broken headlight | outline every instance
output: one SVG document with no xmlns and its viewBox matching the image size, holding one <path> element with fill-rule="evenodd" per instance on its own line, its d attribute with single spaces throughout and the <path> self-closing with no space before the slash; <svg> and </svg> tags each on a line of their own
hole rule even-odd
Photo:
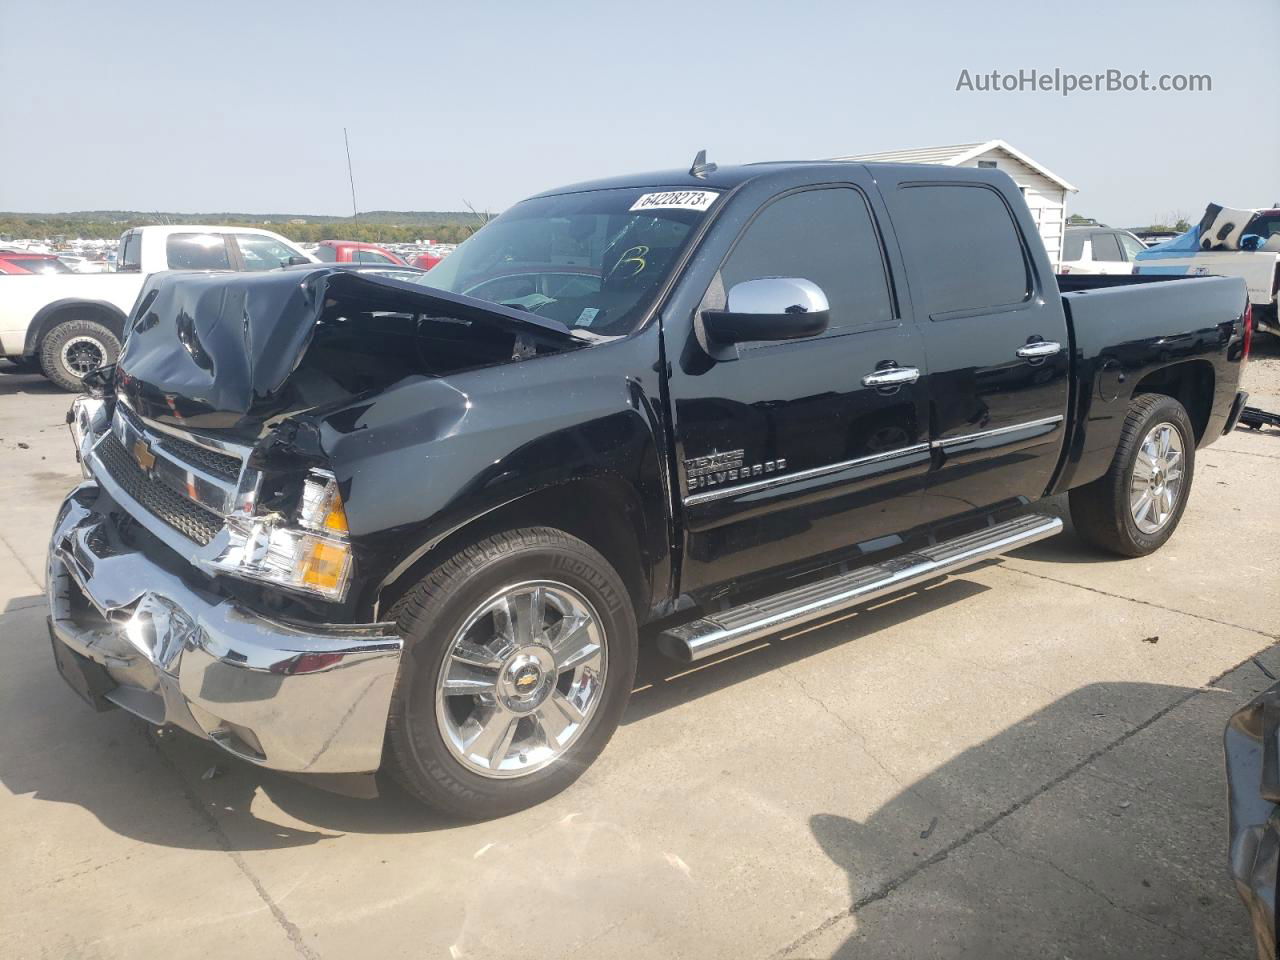
<svg viewBox="0 0 1280 960">
<path fill-rule="evenodd" d="M 253 516 L 233 515 L 227 518 L 228 546 L 207 565 L 211 571 L 261 581 L 339 601 L 344 598 L 350 578 L 352 562 L 347 519 L 336 480 L 328 471 L 311 470 L 305 478 L 296 508 L 289 517 L 277 512 Z"/>
</svg>

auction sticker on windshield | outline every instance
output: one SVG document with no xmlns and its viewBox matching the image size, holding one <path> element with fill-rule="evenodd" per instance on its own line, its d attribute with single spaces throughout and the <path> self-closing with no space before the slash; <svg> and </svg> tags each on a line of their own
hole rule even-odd
<svg viewBox="0 0 1280 960">
<path fill-rule="evenodd" d="M 643 194 L 630 206 L 629 211 L 638 211 L 660 209 L 684 209 L 700 211 L 706 211 L 720 194 L 714 191 L 670 191 L 664 192 Z"/>
</svg>

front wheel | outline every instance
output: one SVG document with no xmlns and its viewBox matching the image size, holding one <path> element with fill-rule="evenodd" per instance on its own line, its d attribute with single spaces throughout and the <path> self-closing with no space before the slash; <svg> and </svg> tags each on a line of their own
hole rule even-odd
<svg viewBox="0 0 1280 960">
<path fill-rule="evenodd" d="M 1184 512 L 1192 484 L 1195 461 L 1195 435 L 1185 408 L 1175 398 L 1147 393 L 1134 399 L 1124 422 L 1118 447 L 1108 472 L 1094 482 L 1069 492 L 1070 513 L 1078 535 L 1094 546 L 1129 558 L 1153 553 L 1172 536 Z"/>
<path fill-rule="evenodd" d="M 638 630 L 628 593 L 616 571 L 590 546 L 556 529 L 532 528 L 495 535 L 464 549 L 434 569 L 391 608 L 407 642 L 388 722 L 387 761 L 390 772 L 417 798 L 451 814 L 476 820 L 499 816 L 541 802 L 569 786 L 601 752 L 618 725 L 634 682 Z"/>
</svg>

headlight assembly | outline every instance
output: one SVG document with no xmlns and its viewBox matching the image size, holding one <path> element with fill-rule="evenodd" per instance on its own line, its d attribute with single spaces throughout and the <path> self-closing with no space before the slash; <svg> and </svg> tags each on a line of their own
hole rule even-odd
<svg viewBox="0 0 1280 960">
<path fill-rule="evenodd" d="M 278 513 L 255 516 L 233 515 L 227 519 L 229 538 L 227 548 L 205 566 L 213 572 L 272 583 L 285 588 L 315 594 L 328 600 L 341 601 L 345 596 L 351 575 L 352 561 L 346 515 L 336 481 L 327 471 L 312 470 L 305 479 L 295 515 L 288 518 Z"/>
</svg>

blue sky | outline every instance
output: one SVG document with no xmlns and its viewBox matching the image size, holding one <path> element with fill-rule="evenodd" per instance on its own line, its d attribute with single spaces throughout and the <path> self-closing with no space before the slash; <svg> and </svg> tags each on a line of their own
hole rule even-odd
<svg viewBox="0 0 1280 960">
<path fill-rule="evenodd" d="M 349 213 L 342 127 L 349 127 L 360 209 L 500 209 L 534 191 L 600 175 L 686 165 L 700 146 L 720 163 L 838 155 L 1002 137 L 1081 188 L 1068 209 L 1119 224 L 1141 224 L 1172 210 L 1197 216 L 1208 201 L 1250 207 L 1280 201 L 1280 3 L 1275 0 L 1129 0 L 981 4 L 931 0 L 903 2 L 691 2 L 590 3 L 471 0 L 463 3 L 263 2 L 167 3 L 0 0 L 0 209 L 30 211 L 89 209 Z M 961 71 L 1054 69 L 1209 73 L 1212 93 L 967 93 L 954 90 Z"/>
</svg>

